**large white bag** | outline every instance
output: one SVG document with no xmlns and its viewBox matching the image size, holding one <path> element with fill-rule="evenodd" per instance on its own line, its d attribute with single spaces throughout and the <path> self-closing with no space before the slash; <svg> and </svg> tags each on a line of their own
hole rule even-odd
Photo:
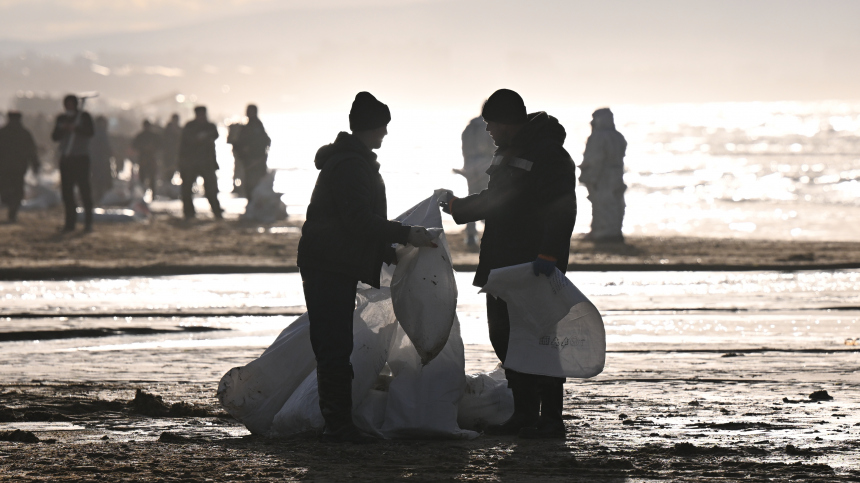
<svg viewBox="0 0 860 483">
<path fill-rule="evenodd" d="M 601 373 L 605 363 L 605 330 L 599 311 L 557 268 L 552 276 L 534 275 L 531 263 L 518 265 L 492 270 L 482 291 L 504 300 L 507 304 L 510 320 L 510 338 L 504 367 L 525 373 L 559 377 L 589 378 Z"/>
<path fill-rule="evenodd" d="M 394 312 L 401 326 L 419 354 L 423 365 L 433 360 L 445 347 L 456 313 L 457 291 L 449 249 L 442 227 L 441 213 L 438 205 L 442 190 L 410 209 L 397 219 L 405 224 L 425 226 L 438 235 L 436 248 L 429 247 L 419 248 L 407 245 L 397 248 L 398 261 L 391 284 L 391 292 Z"/>
<path fill-rule="evenodd" d="M 499 365 L 491 372 L 466 375 L 466 382 L 463 395 L 458 405 L 458 426 L 467 429 L 481 430 L 489 425 L 502 424 L 512 416 L 514 410 L 513 397 L 511 391 L 507 385 L 504 369 Z"/>
<path fill-rule="evenodd" d="M 270 347 L 267 348 L 259 358 L 242 367 L 233 368 L 222 377 L 216 395 L 227 412 L 240 421 L 254 434 L 265 434 L 269 431 L 273 419 L 293 393 L 316 368 L 316 362 L 310 342 L 308 315 L 304 314 L 283 330 Z"/>
<path fill-rule="evenodd" d="M 357 305 L 353 318 L 353 351 L 351 357 L 354 376 L 352 383 L 353 408 L 359 407 L 376 382 L 388 358 L 397 326 L 391 307 L 391 301 L 387 287 L 379 290 L 369 289 L 357 293 Z M 319 406 L 318 386 L 316 372 L 312 371 L 293 393 L 273 419 L 271 430 L 265 434 L 272 436 L 287 436 L 305 431 L 323 428 L 324 422 Z M 376 427 L 355 417 L 355 423 L 367 431 L 377 433 Z"/>
</svg>

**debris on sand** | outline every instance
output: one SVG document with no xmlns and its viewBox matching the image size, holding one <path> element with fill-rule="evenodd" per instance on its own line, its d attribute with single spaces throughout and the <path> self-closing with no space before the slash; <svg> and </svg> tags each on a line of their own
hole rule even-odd
<svg viewBox="0 0 860 483">
<path fill-rule="evenodd" d="M 10 431 L 0 432 L 0 441 L 18 442 L 27 443 L 39 443 L 40 439 L 32 432 L 19 430 Z"/>
<path fill-rule="evenodd" d="M 129 404 L 133 413 L 154 417 L 206 417 L 210 414 L 204 409 L 185 402 L 180 402 L 169 405 L 163 401 L 162 396 L 150 394 L 140 389 L 136 389 L 135 397 Z"/>
<path fill-rule="evenodd" d="M 809 395 L 809 399 L 814 402 L 821 401 L 830 401 L 834 399 L 832 396 L 830 396 L 826 390 L 821 390 L 813 392 Z"/>
<path fill-rule="evenodd" d="M 683 442 L 681 443 L 676 443 L 673 447 L 673 453 L 679 456 L 689 456 L 694 455 L 698 453 L 699 448 L 693 444 L 688 442 Z"/>
<path fill-rule="evenodd" d="M 724 358 L 733 357 L 743 357 L 744 355 L 745 354 L 734 352 L 728 352 L 723 354 L 720 356 Z"/>
<path fill-rule="evenodd" d="M 696 406 L 696 407 L 700 406 L 700 402 L 699 404 L 698 400 L 693 400 L 688 403 L 689 406 Z"/>
<path fill-rule="evenodd" d="M 821 455 L 821 453 L 807 448 L 800 448 L 788 443 L 785 448 L 785 453 L 789 455 L 796 456 L 816 456 Z"/>
<path fill-rule="evenodd" d="M 182 444 L 187 443 L 191 440 L 189 438 L 182 436 L 178 434 L 167 432 L 162 432 L 158 440 L 159 442 L 164 443 L 169 443 Z"/>
</svg>

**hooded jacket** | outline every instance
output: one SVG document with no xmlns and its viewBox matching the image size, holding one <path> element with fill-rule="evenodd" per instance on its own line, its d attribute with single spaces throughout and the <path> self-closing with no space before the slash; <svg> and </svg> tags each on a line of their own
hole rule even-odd
<svg viewBox="0 0 860 483">
<path fill-rule="evenodd" d="M 304 268 L 318 269 L 347 275 L 379 289 L 381 266 L 392 243 L 406 244 L 410 227 L 387 219 L 387 202 L 384 182 L 379 172 L 380 165 L 376 160 L 377 156 L 359 140 L 349 133 L 340 132 L 334 143 L 319 148 L 315 158 L 315 165 L 320 171 L 311 198 L 298 247 L 297 266 Z"/>
<path fill-rule="evenodd" d="M 567 269 L 570 244 L 577 209 L 575 193 L 576 181 L 575 167 L 570 156 L 562 146 L 567 133 L 558 120 L 542 111 L 528 115 L 528 121 L 512 141 L 511 146 L 497 149 L 491 166 L 487 171 L 490 175 L 489 187 L 480 193 L 463 198 L 457 198 L 451 204 L 451 214 L 458 224 L 484 220 L 485 226 L 474 284 L 483 287 L 492 269 L 530 262 L 540 255 L 548 255 L 557 259 L 556 265 L 563 273 Z"/>
<path fill-rule="evenodd" d="M 36 172 L 39 168 L 39 161 L 37 153 L 37 148 L 32 135 L 19 121 L 11 121 L 0 129 L 0 176 L 7 176 L 22 179 L 30 165 Z"/>
</svg>

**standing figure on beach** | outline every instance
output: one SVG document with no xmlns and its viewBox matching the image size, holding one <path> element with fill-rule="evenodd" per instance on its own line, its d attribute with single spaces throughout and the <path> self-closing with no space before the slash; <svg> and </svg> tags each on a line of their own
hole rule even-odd
<svg viewBox="0 0 860 483">
<path fill-rule="evenodd" d="M 147 188 L 151 189 L 152 199 L 155 200 L 157 185 L 157 170 L 158 158 L 162 148 L 161 134 L 157 133 L 155 128 L 148 120 L 144 120 L 142 124 L 142 130 L 137 134 L 132 143 L 132 146 L 137 153 L 138 169 L 138 176 L 145 192 Z"/>
<path fill-rule="evenodd" d="M 206 197 L 211 207 L 215 219 L 222 220 L 222 212 L 218 196 L 218 189 L 216 172 L 219 168 L 216 160 L 215 141 L 219 136 L 216 125 L 208 120 L 206 106 L 198 106 L 194 108 L 195 118 L 184 126 L 181 137 L 179 155 L 179 169 L 182 180 L 181 194 L 185 219 L 192 219 L 196 217 L 193 202 L 193 186 L 198 177 L 202 177 Z"/>
<path fill-rule="evenodd" d="M 492 139 L 486 130 L 486 124 L 480 116 L 471 120 L 461 136 L 464 163 L 463 168 L 452 170 L 457 174 L 464 176 L 467 181 L 469 194 L 476 194 L 486 189 L 489 181 L 489 176 L 485 171 L 490 167 L 496 147 Z M 468 249 L 475 252 L 479 251 L 476 223 L 472 222 L 466 224 L 466 244 Z"/>
<path fill-rule="evenodd" d="M 83 204 L 85 219 L 85 231 L 92 232 L 93 210 L 93 203 L 90 180 L 89 140 L 94 136 L 94 124 L 90 114 L 80 109 L 78 97 L 70 94 L 65 97 L 63 101 L 65 112 L 57 116 L 52 136 L 53 140 L 59 142 L 61 184 L 63 201 L 65 209 L 65 223 L 63 229 L 64 233 L 74 231 L 77 218 L 77 203 L 75 195 L 75 185 Z"/>
<path fill-rule="evenodd" d="M 95 120 L 95 132 L 90 144 L 91 174 L 91 185 L 94 203 L 98 205 L 106 193 L 112 188 L 114 176 L 111 164 L 112 150 L 108 130 L 108 121 L 106 117 L 102 116 L 97 116 Z"/>
<path fill-rule="evenodd" d="M 180 124 L 179 115 L 174 113 L 164 128 L 162 135 L 162 145 L 163 149 L 161 159 L 162 163 L 159 169 L 160 178 L 163 186 L 170 187 L 174 176 L 178 168 L 179 148 L 182 130 Z M 165 190 L 165 193 L 169 194 L 171 190 Z"/>
<path fill-rule="evenodd" d="M 320 409 L 325 421 L 323 442 L 369 443 L 374 439 L 358 430 L 352 419 L 352 385 L 353 373 L 350 358 L 353 348 L 353 315 L 358 281 L 379 288 L 382 263 L 397 263 L 392 243 L 407 244 L 419 247 L 435 246 L 428 231 L 424 227 L 404 225 L 387 219 L 387 203 L 385 185 L 379 172 L 380 166 L 373 150 L 380 148 L 391 118 L 389 107 L 367 92 L 360 92 L 356 96 L 348 116 L 352 133 L 340 132 L 333 143 L 320 147 L 313 162 L 320 171 L 311 198 L 298 247 L 297 264 L 300 268 L 310 327 L 310 339 L 317 363 L 317 377 Z"/>
<path fill-rule="evenodd" d="M 250 104 L 245 111 L 249 121 L 242 126 L 233 145 L 233 151 L 237 166 L 241 164 L 243 169 L 242 186 L 249 204 L 252 198 L 254 189 L 267 174 L 267 157 L 271 141 L 258 115 L 258 109 L 256 105 Z"/>
<path fill-rule="evenodd" d="M 531 262 L 535 276 L 551 276 L 557 269 L 563 272 L 567 270 L 571 237 L 576 216 L 575 165 L 563 146 L 566 133 L 559 121 L 545 112 L 528 114 L 522 98 L 513 90 L 501 89 L 492 94 L 485 103 L 482 112 L 486 128 L 498 148 L 488 171 L 490 177 L 487 190 L 464 198 L 456 198 L 451 191 L 443 207 L 459 225 L 484 219 L 485 226 L 474 284 L 480 288 L 486 284 L 491 270 L 498 268 Z M 560 378 L 523 373 L 510 369 L 504 369 L 514 400 L 514 414 L 503 424 L 486 427 L 485 433 L 499 435 L 518 435 L 522 438 L 565 438 L 565 427 L 562 419 L 564 378 Z M 504 365 L 510 334 L 510 321 L 506 301 L 487 294 L 487 313 L 490 339 L 495 352 Z"/>
<path fill-rule="evenodd" d="M 626 206 L 624 196 L 627 187 L 623 181 L 624 167 L 623 160 L 626 151 L 627 143 L 623 135 L 616 130 L 613 115 L 609 108 L 602 108 L 594 111 L 591 123 L 592 133 L 588 139 L 580 168 L 581 172 L 580 181 L 588 190 L 588 198 L 592 204 L 592 219 L 591 232 L 584 238 L 596 242 L 623 242 L 622 225 Z"/>
<path fill-rule="evenodd" d="M 10 111 L 7 115 L 7 124 L 0 129 L 0 200 L 7 208 L 9 223 L 17 222 L 17 216 L 24 194 L 25 175 L 29 166 L 36 175 L 39 171 L 40 167 L 36 144 L 32 135 L 23 125 L 21 119 L 21 113 Z"/>
</svg>

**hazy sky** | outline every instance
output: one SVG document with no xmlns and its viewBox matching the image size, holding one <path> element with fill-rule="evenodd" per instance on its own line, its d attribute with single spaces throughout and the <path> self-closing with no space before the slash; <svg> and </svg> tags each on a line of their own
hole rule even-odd
<svg viewBox="0 0 860 483">
<path fill-rule="evenodd" d="M 195 92 L 215 102 L 239 103 L 249 97 L 275 99 L 279 102 L 317 106 L 334 99 L 339 103 L 360 89 L 372 89 L 388 96 L 428 104 L 473 102 L 499 87 L 518 88 L 539 101 L 593 104 L 626 103 L 859 99 L 860 57 L 860 0 L 399 0 L 0 0 L 0 53 L 37 52 L 73 57 L 92 51 L 111 72 L 121 72 L 125 64 L 164 66 L 152 72 L 183 72 L 181 76 L 153 81 L 159 92 Z M 21 89 L 34 78 L 10 78 L 8 88 Z M 111 78 L 84 80 L 78 89 L 96 88 Z"/>
</svg>

